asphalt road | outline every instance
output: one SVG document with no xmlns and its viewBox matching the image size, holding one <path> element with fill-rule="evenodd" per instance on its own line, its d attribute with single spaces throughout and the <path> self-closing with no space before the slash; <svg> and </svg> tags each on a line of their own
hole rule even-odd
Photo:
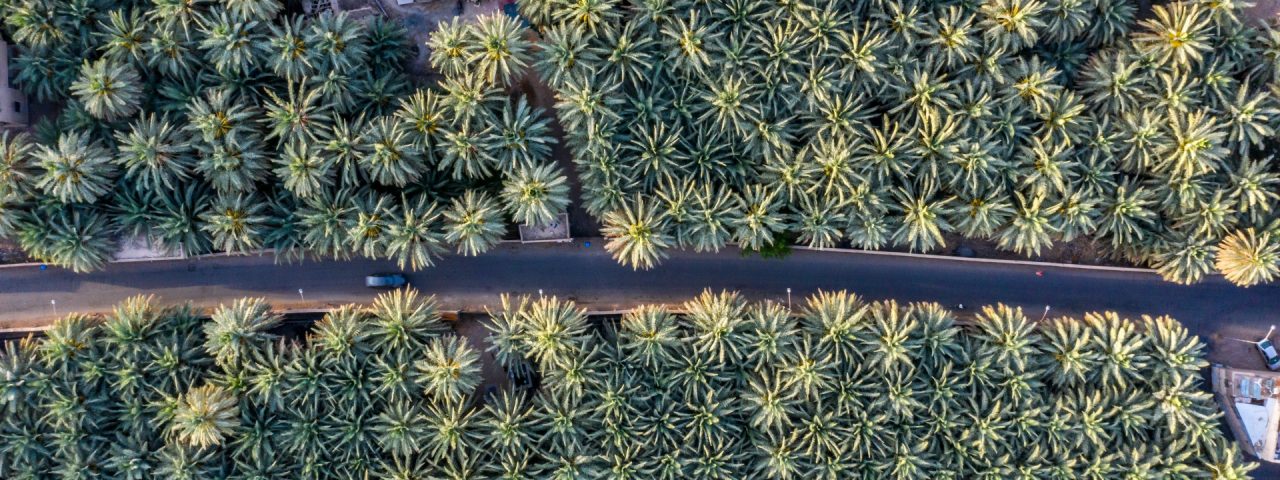
<svg viewBox="0 0 1280 480">
<path fill-rule="evenodd" d="M 980 305 L 1002 303 L 1017 305 L 1038 319 L 1048 304 L 1051 316 L 1109 309 L 1134 318 L 1143 314 L 1173 316 L 1212 345 L 1209 359 L 1243 367 L 1263 368 L 1251 345 L 1228 338 L 1261 336 L 1280 310 L 1280 285 L 1238 288 L 1217 277 L 1191 287 L 1166 283 L 1155 274 L 968 262 L 952 260 L 830 252 L 797 251 L 781 261 L 741 256 L 735 249 L 713 254 L 676 253 L 653 271 L 636 271 L 617 265 L 602 248 L 598 239 L 589 248 L 582 243 L 532 246 L 504 245 L 480 257 L 447 256 L 433 269 L 407 274 L 413 286 L 437 296 L 443 308 L 473 310 L 496 305 L 502 292 L 567 296 L 595 310 L 623 309 L 641 303 L 679 303 L 707 288 L 737 290 L 752 298 L 787 301 L 786 288 L 792 288 L 792 301 L 798 308 L 806 295 L 821 290 L 847 289 L 870 299 L 894 298 L 903 301 L 937 301 L 952 307 L 965 304 L 961 314 L 970 314 Z M 30 327 L 49 323 L 56 313 L 105 311 L 123 298 L 140 293 L 154 294 L 167 302 L 189 301 L 208 308 L 242 296 L 264 296 L 279 308 L 322 307 L 352 302 L 367 303 L 379 292 L 363 287 L 364 274 L 398 271 L 393 263 L 367 260 L 317 261 L 278 266 L 270 255 L 114 264 L 99 273 L 78 274 L 55 268 L 44 270 L 34 267 L 0 269 L 0 327 Z M 1280 470 L 1268 465 L 1254 472 L 1259 478 L 1280 477 Z"/>
<path fill-rule="evenodd" d="M 639 303 L 678 302 L 697 294 L 704 288 L 738 290 L 750 297 L 786 301 L 786 288 L 792 288 L 792 302 L 799 307 L 805 295 L 821 289 L 846 289 L 872 299 L 929 300 L 952 306 L 963 304 L 969 312 L 979 305 L 1002 302 L 1021 306 L 1037 318 L 1048 304 L 1050 315 L 1109 309 L 1131 316 L 1145 314 L 1174 316 L 1208 341 L 1216 334 L 1253 338 L 1263 333 L 1280 310 L 1280 285 L 1238 288 L 1217 277 L 1193 286 L 1178 286 L 1149 273 L 1102 271 L 830 252 L 796 251 L 782 261 L 741 256 L 735 249 L 713 254 L 676 253 L 653 271 L 636 271 L 617 265 L 595 240 L 589 248 L 582 243 L 525 246 L 507 244 L 479 257 L 448 256 L 431 269 L 407 275 L 414 287 L 437 295 L 445 309 L 477 309 L 496 304 L 502 292 L 568 296 L 596 310 L 623 308 Z M 305 262 L 278 266 L 270 255 L 114 264 L 100 272 L 79 275 L 58 268 L 0 268 L 0 327 L 24 327 L 48 323 L 55 313 L 103 311 L 127 296 L 148 292 L 170 302 L 190 301 L 200 306 L 213 306 L 241 296 L 264 296 L 280 308 L 315 307 L 370 300 L 378 293 L 363 286 L 364 274 L 398 270 L 392 262 L 362 260 Z M 1224 340 L 1217 353 L 1249 352 L 1247 344 Z"/>
</svg>

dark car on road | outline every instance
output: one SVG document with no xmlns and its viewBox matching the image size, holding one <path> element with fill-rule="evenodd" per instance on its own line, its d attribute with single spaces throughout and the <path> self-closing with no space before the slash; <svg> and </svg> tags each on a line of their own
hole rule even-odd
<svg viewBox="0 0 1280 480">
<path fill-rule="evenodd" d="M 366 286 L 372 288 L 395 288 L 402 287 L 408 284 L 407 280 L 402 274 L 394 273 L 381 273 L 379 274 L 373 274 L 366 276 Z"/>
</svg>

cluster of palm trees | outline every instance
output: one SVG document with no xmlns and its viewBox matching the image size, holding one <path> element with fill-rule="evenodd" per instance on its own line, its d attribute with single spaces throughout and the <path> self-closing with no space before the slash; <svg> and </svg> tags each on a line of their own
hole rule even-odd
<svg viewBox="0 0 1280 480">
<path fill-rule="evenodd" d="M 224 304 L 205 320 L 188 307 L 160 307 L 150 297 L 129 298 L 104 318 L 73 315 L 59 320 L 44 338 L 7 344 L 0 358 L 0 472 L 4 478 L 459 478 L 904 478 L 1246 478 L 1251 467 L 1220 433 L 1217 410 L 1199 380 L 1204 344 L 1168 317 L 1128 320 L 1107 312 L 1037 323 L 1007 305 L 985 307 L 963 322 L 936 303 L 867 302 L 848 292 L 817 293 L 795 310 L 773 302 L 750 303 L 736 293 L 707 291 L 675 310 L 647 305 L 618 317 L 590 319 L 581 307 L 555 298 L 503 298 L 502 307 L 490 313 L 488 347 L 478 347 L 452 333 L 431 298 L 403 289 L 385 294 L 368 307 L 344 306 L 330 312 L 304 335 L 281 335 L 281 317 L 258 298 Z M 481 389 L 485 361 L 513 370 L 532 367 L 539 373 L 534 384 Z"/>
<path fill-rule="evenodd" d="M 404 67 L 413 48 L 400 24 L 380 18 L 363 23 L 333 12 L 307 18 L 288 14 L 280 1 L 184 2 L 20 0 L 3 4 L 0 16 L 18 51 L 12 66 L 18 86 L 38 100 L 64 105 L 55 120 L 39 123 L 33 133 L 0 136 L 0 236 L 15 239 L 32 257 L 79 271 L 97 269 L 112 255 L 120 238 L 138 237 L 163 250 L 191 255 L 216 251 L 239 252 L 270 248 L 288 260 L 309 256 L 396 258 L 404 267 L 423 268 L 450 247 L 468 255 L 483 252 L 506 235 L 509 218 L 526 223 L 548 222 L 568 204 L 563 175 L 550 163 L 549 117 L 522 96 L 507 97 L 506 90 L 526 69 L 530 53 L 524 28 L 506 16 L 490 15 L 468 25 L 454 24 L 431 42 L 450 44 L 449 52 L 435 51 L 432 59 L 466 66 L 448 70 L 438 85 L 415 89 Z"/>
<path fill-rule="evenodd" d="M 1247 21 L 1238 2 L 1161 2 L 1141 21 L 1138 2 L 1123 0 L 868 1 L 864 2 L 718 0 L 706 2 L 526 0 L 519 5 L 543 36 L 535 69 L 558 93 L 557 111 L 582 179 L 585 208 L 602 219 L 618 261 L 642 269 L 656 264 L 670 247 L 714 251 L 733 241 L 750 250 L 792 241 L 816 247 L 897 248 L 927 253 L 947 247 L 947 234 L 993 241 L 1002 248 L 1031 257 L 1076 238 L 1093 241 L 1120 260 L 1155 266 L 1168 280 L 1191 284 L 1216 269 L 1244 286 L 1271 280 L 1280 270 L 1280 225 L 1274 221 L 1280 181 L 1271 157 L 1280 108 L 1274 96 L 1280 31 Z"/>
</svg>

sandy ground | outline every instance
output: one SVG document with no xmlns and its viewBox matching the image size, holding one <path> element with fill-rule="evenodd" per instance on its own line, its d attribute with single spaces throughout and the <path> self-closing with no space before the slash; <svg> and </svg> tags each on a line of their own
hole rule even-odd
<svg viewBox="0 0 1280 480">
<path fill-rule="evenodd" d="M 1269 20 L 1273 21 L 1280 13 L 1280 0 L 1255 0 L 1253 6 L 1245 10 L 1245 16 L 1261 23 Z"/>
</svg>

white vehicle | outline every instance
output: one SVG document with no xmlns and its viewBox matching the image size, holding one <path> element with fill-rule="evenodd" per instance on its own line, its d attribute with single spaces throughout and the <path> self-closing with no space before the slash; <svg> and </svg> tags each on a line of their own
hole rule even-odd
<svg viewBox="0 0 1280 480">
<path fill-rule="evenodd" d="M 1272 325 L 1266 334 L 1259 340 L 1253 341 L 1236 338 L 1235 340 L 1247 343 L 1253 343 L 1262 356 L 1268 369 L 1275 371 L 1280 369 L 1280 353 L 1278 353 L 1274 343 L 1269 338 L 1274 331 L 1276 326 Z"/>
<path fill-rule="evenodd" d="M 1265 338 L 1255 344 L 1263 356 L 1267 365 L 1270 370 L 1280 370 L 1280 354 L 1278 354 L 1274 345 L 1269 339 Z"/>
</svg>

